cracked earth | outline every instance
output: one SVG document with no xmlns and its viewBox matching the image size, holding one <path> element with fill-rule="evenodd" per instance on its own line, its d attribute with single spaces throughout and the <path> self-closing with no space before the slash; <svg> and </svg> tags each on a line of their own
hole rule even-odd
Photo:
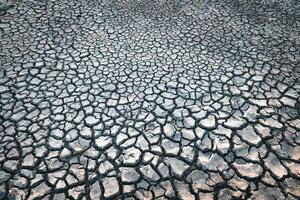
<svg viewBox="0 0 300 200">
<path fill-rule="evenodd" d="M 0 12 L 0 189 L 0 199 L 184 199 L 188 200 L 233 199 L 280 199 L 295 200 L 300 198 L 300 37 L 300 3 L 296 0 L 258 0 L 244 1 L 208 0 L 203 2 L 198 12 L 190 1 L 152 0 L 93 0 L 24 0 L 12 2 L 15 6 Z"/>
</svg>

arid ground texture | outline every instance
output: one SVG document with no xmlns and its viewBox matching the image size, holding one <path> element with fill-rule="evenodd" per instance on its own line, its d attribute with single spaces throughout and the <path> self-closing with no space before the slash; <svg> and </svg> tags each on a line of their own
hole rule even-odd
<svg viewBox="0 0 300 200">
<path fill-rule="evenodd" d="M 124 199 L 128 200 L 137 199 L 229 200 L 236 199 L 267 200 L 296 200 L 300 197 L 300 2 L 295 0 L 203 0 L 198 10 L 191 0 L 27 0 L 9 1 L 1 0 L 2 5 L 12 4 L 0 11 L 0 198 L 5 200 L 64 199 Z"/>
</svg>

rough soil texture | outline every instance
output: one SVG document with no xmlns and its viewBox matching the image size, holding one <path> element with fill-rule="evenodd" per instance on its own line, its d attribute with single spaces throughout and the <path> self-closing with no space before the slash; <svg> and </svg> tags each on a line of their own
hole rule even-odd
<svg viewBox="0 0 300 200">
<path fill-rule="evenodd" d="M 169 199 L 203 200 L 218 199 L 295 200 L 300 198 L 300 5 L 299 0 L 204 0 L 199 11 L 195 11 L 191 2 L 175 0 L 98 0 L 24 0 L 11 2 L 16 6 L 0 11 L 0 199 Z"/>
</svg>

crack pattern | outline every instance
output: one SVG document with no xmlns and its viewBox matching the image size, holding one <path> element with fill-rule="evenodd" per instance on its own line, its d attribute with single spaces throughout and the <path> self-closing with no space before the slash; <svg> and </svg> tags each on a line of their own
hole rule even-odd
<svg viewBox="0 0 300 200">
<path fill-rule="evenodd" d="M 295 0 L 205 1 L 196 17 L 191 1 L 149 0 L 85 0 L 23 0 L 0 16 L 0 106 L 0 199 L 202 199 L 278 199 L 295 200 L 300 198 L 300 67 L 299 2 Z"/>
</svg>

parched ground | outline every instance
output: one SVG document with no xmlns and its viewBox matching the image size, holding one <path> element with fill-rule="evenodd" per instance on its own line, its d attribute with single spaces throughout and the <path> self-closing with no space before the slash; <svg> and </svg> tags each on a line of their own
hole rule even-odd
<svg viewBox="0 0 300 200">
<path fill-rule="evenodd" d="M 204 0 L 199 11 L 195 10 L 191 2 L 175 0 L 24 0 L 12 2 L 16 6 L 0 11 L 0 199 L 161 199 L 198 199 L 203 200 L 218 199 L 295 200 L 300 198 L 300 6 L 299 0 Z"/>
</svg>

